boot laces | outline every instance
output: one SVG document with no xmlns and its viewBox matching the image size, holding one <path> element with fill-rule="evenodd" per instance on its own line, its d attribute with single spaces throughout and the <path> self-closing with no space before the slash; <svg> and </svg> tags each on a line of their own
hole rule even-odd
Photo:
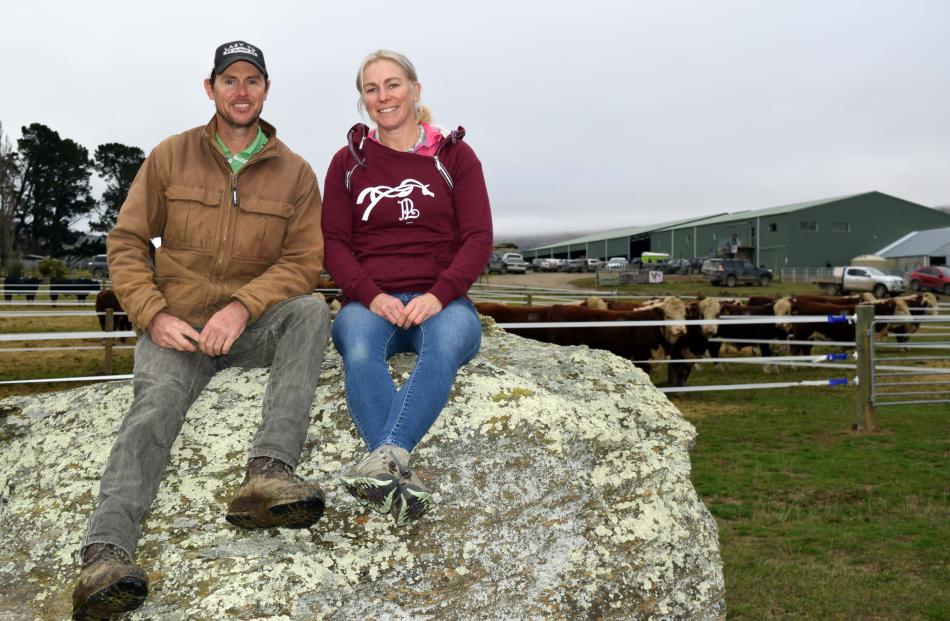
<svg viewBox="0 0 950 621">
<path fill-rule="evenodd" d="M 265 476 L 284 475 L 298 481 L 303 481 L 303 478 L 294 473 L 293 468 L 288 464 L 276 458 L 267 458 L 267 462 L 260 469 L 260 475 Z"/>
<path fill-rule="evenodd" d="M 82 564 L 86 566 L 96 562 L 105 561 L 114 561 L 123 564 L 130 564 L 131 560 L 125 552 L 120 548 L 111 544 L 92 544 L 87 550 L 83 560 L 86 561 Z"/>
</svg>

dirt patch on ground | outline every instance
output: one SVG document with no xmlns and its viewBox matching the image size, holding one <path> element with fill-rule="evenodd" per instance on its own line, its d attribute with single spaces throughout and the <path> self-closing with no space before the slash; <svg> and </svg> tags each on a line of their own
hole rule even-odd
<svg viewBox="0 0 950 621">
<path fill-rule="evenodd" d="M 529 272 L 522 274 L 493 274 L 480 277 L 479 282 L 490 285 L 514 285 L 521 286 L 563 289 L 568 288 L 578 288 L 570 283 L 586 278 L 592 278 L 592 274 L 561 273 L 555 272 Z"/>
</svg>

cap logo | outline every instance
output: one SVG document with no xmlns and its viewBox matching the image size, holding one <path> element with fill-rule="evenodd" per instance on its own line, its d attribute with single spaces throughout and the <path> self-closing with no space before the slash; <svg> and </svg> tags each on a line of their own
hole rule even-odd
<svg viewBox="0 0 950 621">
<path fill-rule="evenodd" d="M 245 43 L 235 43 L 227 46 L 222 52 L 222 56 L 226 56 L 239 53 L 248 54 L 258 58 L 259 55 L 256 48 Z"/>
</svg>

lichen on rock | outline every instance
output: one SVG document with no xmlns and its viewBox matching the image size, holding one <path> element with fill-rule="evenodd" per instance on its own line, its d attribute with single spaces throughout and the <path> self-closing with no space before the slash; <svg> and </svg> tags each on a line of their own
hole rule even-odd
<svg viewBox="0 0 950 621">
<path fill-rule="evenodd" d="M 580 347 L 560 348 L 509 335 L 487 320 L 480 354 L 461 371 L 444 412 L 415 452 L 420 471 L 435 492 L 436 510 L 419 523 L 397 530 L 389 517 L 365 511 L 341 489 L 334 476 L 364 450 L 344 405 L 341 360 L 332 347 L 327 352 L 299 475 L 321 482 L 328 496 L 325 517 L 310 530 L 242 531 L 224 522 L 225 503 L 241 481 L 247 449 L 260 421 L 260 402 L 268 371 L 231 369 L 216 376 L 188 414 L 155 503 L 145 520 L 137 560 L 149 573 L 151 593 L 144 607 L 128 615 L 128 619 L 517 619 L 540 618 L 567 619 L 719 619 L 725 615 L 724 587 L 716 524 L 690 485 L 689 450 L 696 436 L 693 428 L 635 366 L 608 353 Z M 131 383 L 115 382 L 47 395 L 10 398 L 0 403 L 0 531 L 5 542 L 0 555 L 0 619 L 61 619 L 68 618 L 76 555 L 114 434 L 131 401 Z M 391 361 L 397 379 L 409 371 L 413 357 L 401 355 Z"/>
</svg>

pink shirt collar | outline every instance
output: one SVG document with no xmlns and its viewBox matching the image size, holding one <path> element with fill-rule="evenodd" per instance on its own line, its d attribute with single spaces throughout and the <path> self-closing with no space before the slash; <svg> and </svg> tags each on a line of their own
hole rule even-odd
<svg viewBox="0 0 950 621">
<path fill-rule="evenodd" d="M 434 156 L 443 137 L 440 128 L 427 123 L 421 123 L 422 130 L 420 139 L 409 152 L 430 157 Z M 369 138 L 379 143 L 377 136 L 377 131 L 374 127 L 368 134 Z"/>
</svg>

